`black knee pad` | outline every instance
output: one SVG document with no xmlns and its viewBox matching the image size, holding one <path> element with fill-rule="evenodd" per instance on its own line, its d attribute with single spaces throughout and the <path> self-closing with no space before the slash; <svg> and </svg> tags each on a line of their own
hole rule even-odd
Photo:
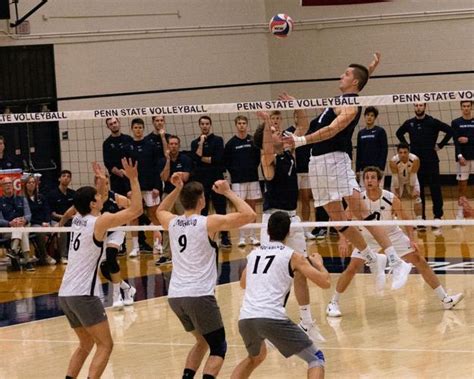
<svg viewBox="0 0 474 379">
<path fill-rule="evenodd" d="M 106 262 L 107 262 L 110 274 L 114 274 L 119 272 L 120 268 L 118 263 L 116 257 L 118 253 L 118 249 L 114 247 L 107 247 L 106 250 Z"/>
<path fill-rule="evenodd" d="M 227 346 L 224 327 L 207 334 L 203 336 L 210 348 L 210 356 L 218 356 L 224 359 L 227 351 Z"/>
<path fill-rule="evenodd" d="M 112 281 L 112 280 L 109 269 L 107 260 L 100 263 L 100 269 L 102 274 L 107 280 Z"/>
</svg>

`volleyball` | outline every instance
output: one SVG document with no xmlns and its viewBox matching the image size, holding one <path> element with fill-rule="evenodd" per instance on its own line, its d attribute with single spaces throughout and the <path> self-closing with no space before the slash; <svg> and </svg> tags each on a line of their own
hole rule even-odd
<svg viewBox="0 0 474 379">
<path fill-rule="evenodd" d="M 270 19 L 269 25 L 269 29 L 272 34 L 278 38 L 284 38 L 288 37 L 291 32 L 293 28 L 293 21 L 289 15 L 283 14 L 277 14 Z"/>
</svg>

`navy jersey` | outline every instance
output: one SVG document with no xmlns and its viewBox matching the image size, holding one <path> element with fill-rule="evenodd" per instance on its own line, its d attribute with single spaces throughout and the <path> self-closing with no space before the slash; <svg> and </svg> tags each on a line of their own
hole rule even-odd
<svg viewBox="0 0 474 379">
<path fill-rule="evenodd" d="M 203 145 L 203 153 L 201 158 L 196 153 L 198 147 L 199 137 L 191 142 L 191 155 L 195 163 L 195 166 L 193 174 L 193 180 L 206 184 L 214 183 L 216 180 L 223 179 L 224 167 L 223 159 L 224 153 L 224 145 L 222 137 L 213 134 L 209 134 L 206 139 Z M 202 157 L 211 157 L 211 164 L 202 162 Z"/>
<path fill-rule="evenodd" d="M 43 195 L 38 193 L 36 196 L 27 198 L 29 206 L 31 213 L 31 225 L 40 225 L 43 223 L 50 223 L 51 219 L 51 213 L 49 205 L 47 199 Z"/>
<path fill-rule="evenodd" d="M 0 170 L 20 169 L 23 168 L 21 163 L 20 160 L 13 156 L 5 155 L 0 159 Z"/>
<path fill-rule="evenodd" d="M 158 164 L 159 161 L 158 150 L 155 144 L 151 141 L 147 139 L 143 139 L 138 141 L 133 140 L 128 146 L 127 156 L 132 159 L 134 163 L 138 163 L 138 175 L 141 191 L 150 191 L 154 189 L 162 190 L 162 186 Z"/>
<path fill-rule="evenodd" d="M 251 136 L 247 135 L 243 140 L 237 136 L 234 136 L 226 143 L 224 151 L 224 158 L 225 168 L 230 172 L 232 183 L 242 183 L 258 181 L 258 167 L 260 163 L 260 149 L 256 147 Z"/>
<path fill-rule="evenodd" d="M 63 215 L 73 204 L 74 197 L 75 191 L 71 189 L 66 189 L 66 193 L 64 193 L 57 187 L 49 192 L 48 200 L 51 212 L 54 212 L 58 214 Z M 55 221 L 59 221 L 59 218 L 54 218 Z"/>
<path fill-rule="evenodd" d="M 462 117 L 452 120 L 451 126 L 453 130 L 453 135 L 456 153 L 456 160 L 458 160 L 457 156 L 461 153 L 466 160 L 474 160 L 474 118 L 467 120 Z M 468 137 L 468 142 L 464 144 L 459 143 L 458 140 L 459 137 Z"/>
<path fill-rule="evenodd" d="M 298 192 L 298 188 L 296 168 L 296 161 L 290 151 L 284 151 L 283 153 L 279 154 L 275 157 L 275 163 L 274 176 L 272 180 L 266 180 L 265 183 L 263 210 L 274 209 L 278 209 L 290 211 L 296 210 L 297 206 Z"/>
<path fill-rule="evenodd" d="M 178 157 L 174 160 L 170 159 L 170 168 L 169 179 L 174 173 L 177 172 L 184 172 L 191 173 L 193 166 L 193 162 L 191 158 L 185 154 L 179 152 Z M 170 180 L 168 179 L 164 184 L 164 193 L 170 194 L 174 190 L 175 186 L 171 184 Z M 166 164 L 166 159 L 162 158 L 159 162 L 159 170 L 161 174 Z"/>
<path fill-rule="evenodd" d="M 116 137 L 110 135 L 103 143 L 103 158 L 104 164 L 108 171 L 112 174 L 112 168 L 115 167 L 119 169 L 122 169 L 121 159 L 126 156 L 127 147 L 133 140 L 131 136 L 124 134 L 122 134 Z"/>
<path fill-rule="evenodd" d="M 355 128 L 359 121 L 362 109 L 361 107 L 357 107 L 357 114 L 347 127 L 342 130 L 333 137 L 323 141 L 309 145 L 312 147 L 311 152 L 312 156 L 318 156 L 337 151 L 347 152 L 352 146 L 352 136 Z M 337 116 L 333 108 L 325 108 L 325 110 L 316 118 L 311 121 L 308 133 L 309 134 L 313 133 L 331 124 L 335 120 Z M 345 94 L 341 97 L 353 97 L 358 96 L 357 94 Z"/>
<path fill-rule="evenodd" d="M 152 132 L 144 138 L 152 142 L 156 145 L 158 152 L 159 159 L 164 158 L 164 150 L 161 135 Z M 168 143 L 169 137 L 172 135 L 168 133 L 165 133 L 165 138 Z"/>
<path fill-rule="evenodd" d="M 296 159 L 297 173 L 308 173 L 309 157 L 310 159 L 311 154 L 311 150 L 312 146 L 310 145 L 305 145 L 296 149 L 295 152 Z M 291 126 L 286 130 L 291 133 L 295 133 L 296 129 L 295 126 Z M 309 129 L 308 131 L 307 135 L 309 133 Z"/>
<path fill-rule="evenodd" d="M 372 129 L 365 128 L 360 130 L 357 137 L 357 146 L 356 169 L 357 172 L 362 171 L 365 167 L 372 166 L 376 166 L 384 172 L 387 158 L 388 150 L 387 134 L 384 129 L 378 126 L 374 126 Z"/>
</svg>

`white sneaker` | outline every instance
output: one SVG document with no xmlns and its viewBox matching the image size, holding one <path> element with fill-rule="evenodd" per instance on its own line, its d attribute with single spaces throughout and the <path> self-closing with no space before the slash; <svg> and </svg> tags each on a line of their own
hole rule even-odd
<svg viewBox="0 0 474 379">
<path fill-rule="evenodd" d="M 245 247 L 246 245 L 246 241 L 244 237 L 242 238 L 240 238 L 238 243 L 238 247 Z"/>
<path fill-rule="evenodd" d="M 459 293 L 459 294 L 448 296 L 445 297 L 442 301 L 444 309 L 449 310 L 455 307 L 464 297 L 463 293 Z"/>
<path fill-rule="evenodd" d="M 442 228 L 440 227 L 432 226 L 432 232 L 434 236 L 441 236 L 442 234 Z M 437 220 L 441 220 L 438 218 L 433 219 L 436 221 Z"/>
<path fill-rule="evenodd" d="M 256 246 L 260 245 L 260 241 L 256 238 L 254 237 L 250 237 L 250 244 L 254 246 Z"/>
<path fill-rule="evenodd" d="M 125 289 L 123 290 L 124 294 L 123 304 L 126 306 L 128 306 L 133 305 L 134 301 L 134 297 L 136 293 L 136 289 L 133 286 L 129 285 L 130 287 L 129 289 Z"/>
<path fill-rule="evenodd" d="M 115 309 L 122 309 L 124 305 L 124 302 L 121 294 L 120 291 L 116 294 L 114 292 L 113 297 L 113 302 L 112 307 Z"/>
<path fill-rule="evenodd" d="M 319 344 L 326 342 L 326 340 L 322 335 L 320 332 L 319 328 L 313 322 L 309 325 L 304 324 L 301 321 L 298 325 L 300 329 L 308 335 L 310 339 L 318 345 Z"/>
<path fill-rule="evenodd" d="M 376 254 L 376 261 L 366 265 L 370 266 L 369 267 L 371 272 L 375 277 L 375 284 L 376 292 L 380 293 L 384 290 L 386 278 L 385 269 L 387 261 L 387 256 L 380 254 Z"/>
<path fill-rule="evenodd" d="M 304 235 L 306 240 L 312 240 L 316 239 L 316 235 L 315 237 L 312 233 L 308 232 L 305 232 Z"/>
<path fill-rule="evenodd" d="M 391 289 L 396 290 L 402 288 L 406 283 L 408 279 L 408 276 L 412 268 L 412 264 L 401 260 L 396 263 L 390 268 L 392 272 L 392 284 Z"/>
<path fill-rule="evenodd" d="M 329 317 L 341 317 L 342 315 L 341 311 L 340 310 L 338 302 L 335 302 L 331 301 L 327 306 L 326 311 L 326 315 Z"/>
<path fill-rule="evenodd" d="M 139 248 L 134 248 L 130 251 L 129 256 L 129 257 L 133 258 L 138 257 L 138 256 L 140 252 Z"/>
<path fill-rule="evenodd" d="M 66 257 L 61 257 L 61 262 L 63 265 L 67 265 L 68 263 L 68 258 Z"/>
</svg>

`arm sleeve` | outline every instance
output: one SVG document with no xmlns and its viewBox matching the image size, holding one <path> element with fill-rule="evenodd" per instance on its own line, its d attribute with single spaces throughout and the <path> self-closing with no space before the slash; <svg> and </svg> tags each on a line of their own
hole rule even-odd
<svg viewBox="0 0 474 379">
<path fill-rule="evenodd" d="M 222 166 L 223 168 L 224 150 L 224 146 L 223 139 L 220 137 L 216 137 L 215 140 L 213 149 L 211 157 L 211 162 L 213 166 Z"/>
<path fill-rule="evenodd" d="M 439 148 L 443 148 L 449 141 L 452 137 L 453 136 L 453 132 L 449 125 L 437 119 L 434 119 L 437 125 L 438 130 L 439 130 L 445 133 L 445 135 L 441 142 L 438 144 Z"/>
<path fill-rule="evenodd" d="M 406 138 L 405 139 L 405 135 L 408 131 L 408 123 L 405 121 L 401 127 L 396 131 L 396 136 L 400 142 L 404 143 L 409 144 Z"/>
<path fill-rule="evenodd" d="M 196 153 L 198 146 L 198 140 L 193 140 L 191 143 L 191 153 L 190 155 L 193 160 L 197 164 L 201 162 L 201 157 L 199 157 Z"/>
<path fill-rule="evenodd" d="M 384 129 L 380 129 L 379 137 L 378 161 L 377 165 L 383 172 L 385 169 L 388 152 L 388 144 L 386 131 Z"/>
<path fill-rule="evenodd" d="M 110 159 L 110 148 L 108 144 L 107 144 L 105 140 L 103 143 L 103 158 L 104 164 L 110 174 L 113 167 L 113 165 Z"/>
</svg>

